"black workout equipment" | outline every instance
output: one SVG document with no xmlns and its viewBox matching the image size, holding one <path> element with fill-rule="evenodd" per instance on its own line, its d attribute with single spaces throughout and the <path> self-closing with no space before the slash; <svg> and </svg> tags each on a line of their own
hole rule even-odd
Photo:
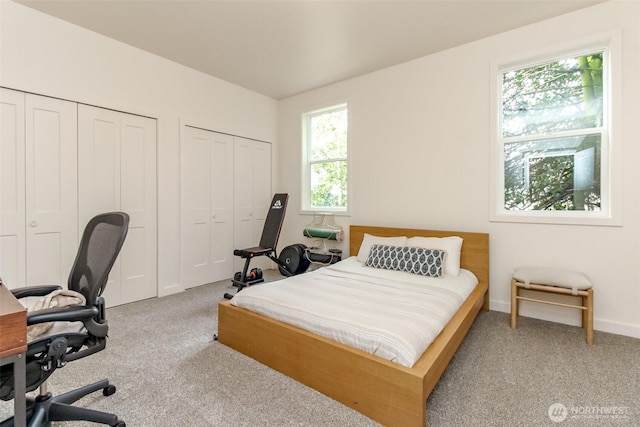
<svg viewBox="0 0 640 427">
<path fill-rule="evenodd" d="M 300 273 L 290 269 L 288 265 L 277 257 L 276 250 L 277 243 L 285 216 L 288 199 L 288 194 L 284 193 L 279 193 L 274 195 L 265 222 L 259 246 L 245 249 L 235 249 L 233 254 L 246 260 L 242 272 L 236 272 L 232 281 L 233 286 L 238 288 L 239 291 L 248 286 L 259 283 L 264 282 L 262 269 L 256 268 L 249 270 L 251 259 L 258 256 L 266 256 L 278 265 L 281 273 L 286 276 L 290 276 Z M 234 295 L 225 292 L 224 297 L 230 300 Z"/>
<path fill-rule="evenodd" d="M 282 264 L 278 268 L 283 275 L 295 275 L 300 274 L 306 271 L 310 264 L 310 262 L 306 255 L 307 247 L 303 244 L 294 244 L 284 248 L 280 253 L 279 259 Z"/>
<path fill-rule="evenodd" d="M 261 269 L 259 268 L 252 268 L 248 276 L 248 278 L 252 281 L 263 279 L 263 273 Z"/>
</svg>

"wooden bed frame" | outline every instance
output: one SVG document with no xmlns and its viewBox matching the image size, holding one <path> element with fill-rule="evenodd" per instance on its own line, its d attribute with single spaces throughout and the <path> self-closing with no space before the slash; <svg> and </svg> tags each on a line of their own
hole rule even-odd
<svg viewBox="0 0 640 427">
<path fill-rule="evenodd" d="M 232 305 L 227 301 L 219 303 L 218 326 L 218 341 L 326 395 L 387 426 L 424 426 L 426 422 L 426 400 L 473 323 L 480 309 L 488 310 L 489 256 L 489 235 L 481 233 L 359 226 L 352 225 L 350 229 L 350 255 L 356 255 L 365 233 L 377 236 L 420 236 L 443 237 L 457 235 L 464 239 L 461 256 L 461 267 L 470 270 L 477 276 L 479 283 L 465 302 L 412 368 L 408 368 L 306 331 Z"/>
</svg>

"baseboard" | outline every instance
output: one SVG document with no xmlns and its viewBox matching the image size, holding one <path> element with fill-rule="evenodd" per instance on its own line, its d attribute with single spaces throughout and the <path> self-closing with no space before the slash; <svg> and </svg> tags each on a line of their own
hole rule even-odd
<svg viewBox="0 0 640 427">
<path fill-rule="evenodd" d="M 542 320 L 565 324 L 573 326 L 580 326 L 581 323 L 579 311 L 572 309 L 565 309 L 545 304 L 539 304 L 522 301 L 520 307 L 520 316 L 529 317 Z M 640 338 L 640 326 L 611 321 L 599 318 L 594 315 L 594 330 L 636 338 Z M 490 310 L 508 313 L 512 312 L 510 302 L 509 302 L 490 300 Z"/>
<path fill-rule="evenodd" d="M 168 285 L 158 289 L 158 297 L 162 297 L 178 293 L 184 291 L 184 288 L 181 283 L 175 283 L 177 284 Z"/>
</svg>

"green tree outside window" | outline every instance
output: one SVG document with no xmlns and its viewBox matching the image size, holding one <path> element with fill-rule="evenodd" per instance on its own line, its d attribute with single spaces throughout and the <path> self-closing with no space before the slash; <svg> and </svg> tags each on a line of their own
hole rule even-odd
<svg viewBox="0 0 640 427">
<path fill-rule="evenodd" d="M 310 205 L 312 209 L 345 210 L 348 206 L 347 189 L 347 149 L 348 127 L 348 113 L 346 105 L 331 110 L 312 113 L 307 116 L 307 137 L 308 149 L 307 156 L 309 179 L 309 189 Z"/>
<path fill-rule="evenodd" d="M 601 211 L 601 159 L 602 131 L 604 124 L 605 87 L 603 83 L 603 52 L 596 52 L 532 66 L 502 72 L 502 98 L 501 135 L 504 159 L 504 208 L 508 211 Z"/>
</svg>

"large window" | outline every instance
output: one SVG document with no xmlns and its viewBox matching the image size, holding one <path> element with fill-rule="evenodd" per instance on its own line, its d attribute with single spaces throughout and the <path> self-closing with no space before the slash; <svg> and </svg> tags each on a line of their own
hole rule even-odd
<svg viewBox="0 0 640 427">
<path fill-rule="evenodd" d="M 335 106 L 303 114 L 303 169 L 302 192 L 303 196 L 302 209 L 308 211 L 348 212 L 348 112 L 346 103 Z"/>
<path fill-rule="evenodd" d="M 502 219 L 527 218 L 567 219 L 610 218 L 611 212 L 610 101 L 611 95 L 609 45 L 601 44 L 590 48 L 578 50 L 536 61 L 520 62 L 496 67 L 498 76 L 497 123 L 496 135 L 499 177 L 494 186 L 497 216 Z"/>
</svg>

